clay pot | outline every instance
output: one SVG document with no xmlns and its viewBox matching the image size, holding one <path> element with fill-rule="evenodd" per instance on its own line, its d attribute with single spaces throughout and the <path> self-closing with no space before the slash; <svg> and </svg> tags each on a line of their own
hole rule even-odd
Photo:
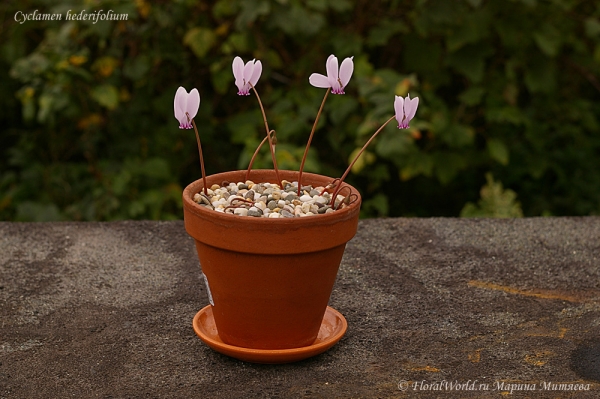
<svg viewBox="0 0 600 399">
<path fill-rule="evenodd" d="M 224 343 L 244 348 L 265 349 L 283 349 L 298 348 L 311 345 L 317 337 L 332 290 L 346 243 L 354 236 L 357 230 L 361 198 L 357 190 L 349 186 L 358 199 L 346 208 L 331 213 L 300 218 L 267 219 L 224 214 L 198 205 L 191 198 L 203 188 L 201 178 L 187 186 L 183 193 L 184 222 L 187 232 L 194 238 L 202 270 L 208 282 L 213 304 L 212 310 L 219 336 Z M 246 171 L 233 171 L 207 176 L 207 185 L 245 181 Z M 303 185 L 324 186 L 334 180 L 328 177 L 304 172 Z M 249 179 L 255 182 L 276 182 L 274 170 L 253 170 Z M 281 180 L 296 181 L 299 173 L 293 171 L 280 171 Z"/>
</svg>

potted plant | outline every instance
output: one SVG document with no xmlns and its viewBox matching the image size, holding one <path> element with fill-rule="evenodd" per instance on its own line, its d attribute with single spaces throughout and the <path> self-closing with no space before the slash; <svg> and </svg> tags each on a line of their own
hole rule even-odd
<svg viewBox="0 0 600 399">
<path fill-rule="evenodd" d="M 279 363 L 299 360 L 325 351 L 341 339 L 347 328 L 345 317 L 327 306 L 346 243 L 356 234 L 361 201 L 360 192 L 343 181 L 356 160 L 382 129 L 396 117 L 399 128 L 407 128 L 417 109 L 418 98 L 396 96 L 394 104 L 395 112 L 372 136 L 339 179 L 303 172 L 304 164 L 318 121 L 329 93 L 343 94 L 353 72 L 353 58 L 345 58 L 338 69 L 338 59 L 331 54 L 326 63 L 327 75 L 312 74 L 309 79 L 310 85 L 327 89 L 311 131 L 299 171 L 278 170 L 275 153 L 277 140 L 275 131 L 270 129 L 260 97 L 255 87 L 262 73 L 262 62 L 253 60 L 244 64 L 241 58 L 235 57 L 232 67 L 239 95 L 255 94 L 262 112 L 266 134 L 251 160 L 247 170 L 232 171 L 206 176 L 200 139 L 194 120 L 200 104 L 200 95 L 195 88 L 189 93 L 181 86 L 175 95 L 174 112 L 182 129 L 194 129 L 198 146 L 202 178 L 188 185 L 183 192 L 184 221 L 186 230 L 194 239 L 209 297 L 210 304 L 196 314 L 193 325 L 198 336 L 213 349 L 242 360 L 265 363 Z M 261 146 L 268 142 L 274 169 L 253 171 L 252 164 Z"/>
</svg>

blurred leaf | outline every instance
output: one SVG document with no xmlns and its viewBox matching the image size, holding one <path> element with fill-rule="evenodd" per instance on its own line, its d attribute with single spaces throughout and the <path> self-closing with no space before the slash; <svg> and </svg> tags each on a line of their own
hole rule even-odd
<svg viewBox="0 0 600 399">
<path fill-rule="evenodd" d="M 520 109 L 516 107 L 505 106 L 496 108 L 490 106 L 486 111 L 486 119 L 488 122 L 503 123 L 511 123 L 517 125 L 525 123 L 527 119 Z"/>
<path fill-rule="evenodd" d="M 442 56 L 442 50 L 440 44 L 434 41 L 429 41 L 412 34 L 408 34 L 404 36 L 404 50 L 403 54 L 404 58 L 404 63 L 409 71 L 435 71 L 439 68 L 439 64 Z"/>
<path fill-rule="evenodd" d="M 146 55 L 140 55 L 137 57 L 126 61 L 123 68 L 123 74 L 127 77 L 135 81 L 141 79 L 149 70 L 151 66 L 150 58 Z"/>
<path fill-rule="evenodd" d="M 236 23 L 238 29 L 241 30 L 247 29 L 259 16 L 263 15 L 267 15 L 271 10 L 271 8 L 268 0 L 246 0 L 240 3 L 241 9 L 237 16 Z"/>
<path fill-rule="evenodd" d="M 119 102 L 119 94 L 116 88 L 109 84 L 104 84 L 96 87 L 90 93 L 93 99 L 97 101 L 101 105 L 111 110 L 116 108 Z"/>
<path fill-rule="evenodd" d="M 52 95 L 48 93 L 43 93 L 39 98 L 38 109 L 39 109 L 37 118 L 40 123 L 46 122 L 51 114 L 54 99 Z"/>
<path fill-rule="evenodd" d="M 459 97 L 460 101 L 464 103 L 469 106 L 474 106 L 479 104 L 482 100 L 482 98 L 485 93 L 485 89 L 481 87 L 476 86 L 472 86 L 460 94 Z"/>
<path fill-rule="evenodd" d="M 549 25 L 545 25 L 542 31 L 538 31 L 533 33 L 534 40 L 540 49 L 548 56 L 553 57 L 557 55 L 559 50 L 562 43 L 562 39 L 560 33 L 554 28 Z"/>
<path fill-rule="evenodd" d="M 483 75 L 485 66 L 485 59 L 494 52 L 492 49 L 486 45 L 468 45 L 447 56 L 447 62 L 448 66 L 452 67 L 467 77 L 473 82 L 479 82 L 483 79 Z"/>
<path fill-rule="evenodd" d="M 587 17 L 584 23 L 584 24 L 586 35 L 591 38 L 594 38 L 600 35 L 600 22 L 597 18 L 591 17 Z"/>
<path fill-rule="evenodd" d="M 536 59 L 526 72 L 524 79 L 527 88 L 533 93 L 541 92 L 546 93 L 553 91 L 555 89 L 556 81 L 556 68 L 554 63 L 543 59 Z"/>
<path fill-rule="evenodd" d="M 490 154 L 490 156 L 501 164 L 506 166 L 509 162 L 509 153 L 508 149 L 505 144 L 501 141 L 497 139 L 487 139 L 487 148 Z"/>
<path fill-rule="evenodd" d="M 365 150 L 358 158 L 352 167 L 351 171 L 356 174 L 360 173 L 361 170 L 368 165 L 372 164 L 376 160 L 376 156 L 372 153 Z M 360 152 L 361 148 L 357 148 L 353 150 L 348 159 L 348 165 L 355 159 L 359 152 Z"/>
<path fill-rule="evenodd" d="M 406 162 L 406 166 L 402 167 L 400 171 L 400 178 L 403 182 L 411 179 L 417 176 L 422 175 L 428 177 L 432 175 L 435 164 L 432 156 L 425 154 L 414 154 L 408 158 Z"/>
<path fill-rule="evenodd" d="M 482 1 L 483 0 L 467 0 L 467 1 L 472 7 L 477 8 L 481 5 Z"/>
<path fill-rule="evenodd" d="M 376 153 L 381 156 L 388 159 L 393 159 L 408 153 L 412 144 L 412 139 L 405 131 L 396 129 L 395 131 L 390 132 L 389 130 L 381 133 L 377 138 L 375 143 Z"/>
<path fill-rule="evenodd" d="M 385 19 L 370 30 L 366 43 L 370 46 L 382 46 L 388 43 L 391 37 L 399 33 L 404 33 L 409 31 L 407 26 L 396 21 Z"/>
<path fill-rule="evenodd" d="M 358 102 L 354 99 L 348 96 L 337 96 L 331 99 L 331 105 L 332 109 L 330 113 L 331 120 L 334 125 L 338 125 L 344 122 L 358 107 Z"/>
<path fill-rule="evenodd" d="M 456 124 L 452 124 L 439 132 L 440 138 L 452 148 L 459 148 L 468 146 L 472 144 L 474 139 L 475 135 L 473 128 L 466 126 Z"/>
<path fill-rule="evenodd" d="M 434 156 L 435 168 L 435 174 L 441 184 L 446 185 L 450 183 L 457 175 L 457 174 L 467 166 L 467 160 L 456 153 L 439 153 Z"/>
<path fill-rule="evenodd" d="M 17 207 L 16 221 L 41 222 L 59 221 L 62 220 L 58 207 L 54 204 L 47 204 L 30 201 L 21 202 Z"/>
<path fill-rule="evenodd" d="M 454 52 L 468 44 L 476 43 L 488 37 L 490 26 L 490 13 L 485 9 L 463 15 L 463 19 L 454 32 L 447 36 L 446 45 L 449 52 Z"/>
<path fill-rule="evenodd" d="M 353 2 L 350 0 L 328 0 L 329 5 L 333 10 L 341 13 L 352 9 L 353 7 Z"/>
<path fill-rule="evenodd" d="M 170 176 L 169 166 L 165 159 L 157 157 L 155 157 L 145 161 L 141 166 L 140 173 L 148 177 L 156 179 L 168 179 Z"/>
<path fill-rule="evenodd" d="M 479 217 L 508 218 L 523 217 L 520 203 L 515 200 L 517 196 L 515 192 L 509 189 L 504 190 L 501 182 L 495 182 L 490 172 L 486 176 L 487 183 L 480 190 L 481 198 L 476 205 L 468 202 L 463 208 L 460 217 Z"/>
<path fill-rule="evenodd" d="M 198 58 L 203 58 L 213 46 L 215 42 L 216 36 L 214 32 L 210 29 L 201 27 L 196 27 L 189 30 L 184 37 L 183 41 L 186 45 L 190 47 L 194 53 Z"/>
<path fill-rule="evenodd" d="M 279 27 L 281 30 L 289 35 L 300 35 L 305 36 L 314 35 L 325 23 L 324 17 L 319 13 L 312 12 L 294 3 L 292 6 L 281 9 L 272 23 Z"/>
<path fill-rule="evenodd" d="M 116 58 L 108 56 L 104 56 L 97 59 L 92 65 L 92 69 L 104 77 L 108 77 L 112 75 L 116 67 L 118 66 L 119 62 Z"/>
<path fill-rule="evenodd" d="M 234 15 L 237 10 L 237 4 L 230 0 L 217 0 L 212 9 L 212 12 L 215 18 L 219 19 Z"/>
<path fill-rule="evenodd" d="M 389 205 L 387 197 L 383 193 L 379 193 L 371 198 L 363 202 L 361 206 L 361 214 L 365 214 L 371 216 L 380 217 L 384 217 L 388 215 L 389 211 Z"/>
</svg>

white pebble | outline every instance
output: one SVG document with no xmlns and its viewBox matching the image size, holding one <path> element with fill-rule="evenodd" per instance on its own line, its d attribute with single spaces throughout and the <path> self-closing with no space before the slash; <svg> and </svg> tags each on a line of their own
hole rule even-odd
<svg viewBox="0 0 600 399">
<path fill-rule="evenodd" d="M 327 198 L 320 196 L 314 196 L 313 199 L 317 202 L 322 204 L 326 204 L 328 200 Z"/>
<path fill-rule="evenodd" d="M 268 217 L 271 218 L 279 218 L 280 216 L 280 214 L 275 212 L 273 212 L 269 214 Z"/>
<path fill-rule="evenodd" d="M 306 213 L 310 212 L 311 204 L 307 202 L 304 202 L 301 207 L 302 213 L 306 214 Z"/>
<path fill-rule="evenodd" d="M 309 195 L 305 195 L 307 194 L 303 195 L 299 198 L 300 201 L 305 202 L 312 200 L 312 197 Z"/>
<path fill-rule="evenodd" d="M 249 209 L 243 208 L 237 208 L 234 210 L 234 214 L 236 215 L 243 216 L 247 216 L 248 210 Z"/>
</svg>

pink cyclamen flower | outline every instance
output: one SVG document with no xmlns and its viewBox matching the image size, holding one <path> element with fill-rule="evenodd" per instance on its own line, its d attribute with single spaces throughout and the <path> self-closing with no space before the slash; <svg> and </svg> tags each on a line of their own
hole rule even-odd
<svg viewBox="0 0 600 399">
<path fill-rule="evenodd" d="M 200 103 L 200 96 L 198 90 L 194 88 L 188 93 L 183 87 L 179 87 L 175 94 L 174 103 L 174 111 L 175 117 L 180 123 L 179 129 L 192 129 L 191 121 L 196 115 L 198 111 Z"/>
<path fill-rule="evenodd" d="M 251 88 L 255 86 L 261 76 L 262 70 L 262 65 L 260 61 L 254 61 L 256 60 L 249 61 L 244 65 L 243 60 L 238 56 L 236 56 L 233 61 L 232 66 L 233 72 L 235 79 L 235 83 L 238 88 L 238 95 L 249 95 Z"/>
<path fill-rule="evenodd" d="M 344 88 L 348 83 L 352 75 L 354 67 L 353 62 L 353 57 L 345 58 L 338 70 L 338 59 L 333 54 L 328 57 L 326 64 L 327 76 L 321 75 L 323 74 L 313 73 L 309 78 L 310 85 L 320 88 L 331 88 L 333 94 L 344 94 Z"/>
<path fill-rule="evenodd" d="M 414 117 L 419 103 L 419 98 L 417 97 L 410 99 L 410 95 L 407 95 L 407 97 L 403 98 L 400 96 L 396 96 L 394 104 L 395 111 L 395 115 L 398 122 L 398 129 L 404 129 L 409 128 L 409 124 L 410 120 Z"/>
</svg>

